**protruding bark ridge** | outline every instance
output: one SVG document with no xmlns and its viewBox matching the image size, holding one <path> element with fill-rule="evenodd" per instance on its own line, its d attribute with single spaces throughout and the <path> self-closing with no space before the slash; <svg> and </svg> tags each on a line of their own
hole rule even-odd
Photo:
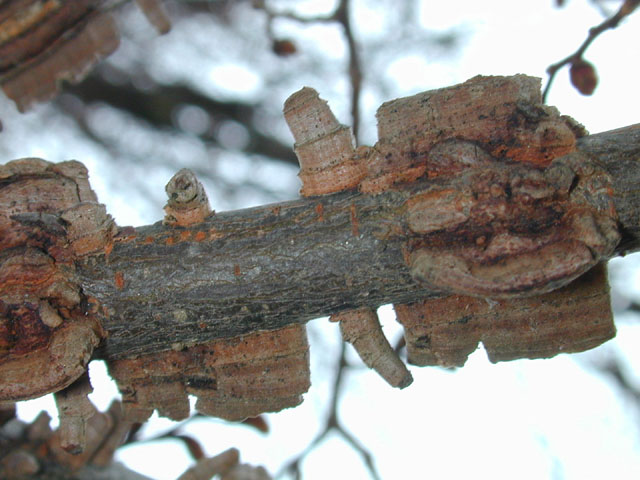
<svg viewBox="0 0 640 480">
<path fill-rule="evenodd" d="M 356 188 L 365 173 L 365 165 L 360 159 L 354 156 L 354 140 L 350 127 L 338 123 L 326 102 L 319 98 L 318 94 L 313 88 L 305 87 L 289 97 L 284 105 L 284 116 L 295 139 L 294 149 L 301 166 L 299 176 L 303 184 L 300 195 L 307 196 L 320 195 Z"/>
<path fill-rule="evenodd" d="M 376 371 L 391 387 L 404 388 L 410 385 L 413 381 L 411 374 L 388 342 L 382 331 L 376 312 L 369 308 L 366 307 L 352 310 L 347 310 L 331 316 L 330 321 L 339 322 L 343 340 L 352 344 L 365 364 Z"/>
</svg>

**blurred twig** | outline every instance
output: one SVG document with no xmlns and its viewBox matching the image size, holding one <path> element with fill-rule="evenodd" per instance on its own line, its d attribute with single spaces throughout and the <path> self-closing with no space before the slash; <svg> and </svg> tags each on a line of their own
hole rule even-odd
<svg viewBox="0 0 640 480">
<path fill-rule="evenodd" d="M 308 17 L 301 16 L 289 11 L 276 11 L 270 8 L 264 0 L 254 0 L 254 6 L 265 11 L 268 17 L 268 31 L 272 36 L 271 29 L 271 23 L 274 18 L 284 18 L 302 23 L 321 23 L 336 22 L 342 26 L 348 49 L 348 70 L 350 82 L 352 88 L 351 99 L 352 131 L 357 143 L 360 126 L 360 115 L 359 115 L 362 80 L 362 71 L 360 57 L 351 24 L 350 7 L 351 5 L 350 0 L 341 0 L 334 11 L 334 12 L 328 15 Z"/>
<path fill-rule="evenodd" d="M 543 92 L 543 103 L 546 102 L 547 96 L 556 74 L 560 69 L 566 65 L 579 62 L 587 49 L 596 38 L 606 30 L 615 29 L 623 19 L 632 13 L 640 4 L 640 0 L 625 0 L 619 10 L 612 16 L 600 24 L 590 29 L 587 37 L 580 47 L 576 51 L 557 63 L 551 65 L 547 68 L 548 78 L 547 83 Z"/>
<path fill-rule="evenodd" d="M 616 387 L 631 399 L 633 400 L 636 406 L 640 408 L 640 387 L 634 384 L 629 375 L 625 373 L 623 365 L 623 360 L 616 355 L 608 358 L 600 363 L 594 365 L 594 368 L 603 373 L 613 380 Z"/>
<path fill-rule="evenodd" d="M 636 313 L 640 313 L 640 304 L 635 302 L 632 302 L 627 308 L 626 310 Z"/>
<path fill-rule="evenodd" d="M 346 359 L 346 343 L 341 342 L 341 348 L 336 375 L 332 389 L 332 394 L 330 407 L 326 422 L 324 427 L 302 452 L 283 467 L 281 471 L 275 477 L 280 478 L 286 473 L 291 473 L 296 480 L 300 480 L 302 476 L 300 469 L 300 464 L 307 456 L 329 433 L 334 432 L 341 436 L 351 447 L 361 455 L 372 479 L 376 480 L 380 480 L 381 478 L 374 464 L 372 455 L 341 423 L 338 416 L 338 405 L 343 385 L 343 375 L 348 365 Z"/>
<path fill-rule="evenodd" d="M 256 111 L 258 107 L 250 102 L 216 100 L 187 85 L 182 84 L 160 85 L 147 78 L 146 88 L 137 88 L 132 78 L 143 76 L 140 72 L 126 72 L 107 64 L 99 67 L 79 85 L 67 85 L 65 91 L 75 96 L 86 105 L 104 103 L 129 114 L 155 129 L 169 131 L 176 128 L 175 121 L 175 112 L 180 106 L 193 105 L 205 112 L 211 124 L 217 125 L 227 121 L 237 122 L 245 128 L 249 139 L 247 146 L 242 150 L 248 154 L 256 154 L 297 165 L 297 160 L 290 145 L 281 142 L 261 132 L 255 124 Z M 198 136 L 204 141 L 214 146 L 218 145 L 216 138 L 209 130 Z M 116 86 L 105 79 L 109 76 L 115 76 L 124 81 Z"/>
<path fill-rule="evenodd" d="M 619 359 L 614 359 L 609 361 L 600 368 L 611 377 L 619 388 L 632 398 L 633 398 L 636 404 L 640 406 L 640 388 L 632 384 L 627 376 L 623 371 Z"/>
<path fill-rule="evenodd" d="M 159 154 L 155 153 L 154 144 L 150 143 L 148 155 L 136 154 L 134 149 L 129 149 L 126 136 L 116 139 L 105 137 L 104 132 L 96 129 L 91 123 L 90 119 L 89 104 L 84 103 L 82 98 L 76 97 L 79 101 L 71 101 L 65 96 L 60 96 L 54 102 L 59 111 L 67 115 L 85 137 L 108 153 L 114 166 L 118 165 L 125 167 L 130 164 L 137 165 L 146 165 L 153 170 L 163 166 L 170 171 L 177 170 L 176 166 L 181 164 L 174 151 L 168 148 Z M 238 192 L 239 185 L 213 173 L 210 165 L 203 163 L 189 166 L 199 178 L 208 180 L 214 185 L 216 196 L 231 198 Z M 273 189 L 258 180 L 248 178 L 242 180 L 242 187 L 272 199 L 283 198 L 284 193 Z M 116 106 L 109 105 L 125 117 L 129 115 L 142 131 L 146 131 L 150 135 L 161 135 L 160 128 L 153 128 L 148 121 L 132 115 L 125 110 L 121 110 Z M 135 185 L 137 189 L 142 192 L 147 199 L 154 199 L 159 193 L 150 191 L 147 183 L 140 181 Z M 207 150 L 218 148 L 221 153 L 225 149 L 209 139 L 201 138 Z M 164 192 L 159 192 L 160 202 L 164 201 Z M 181 132 L 175 132 L 175 136 L 180 136 Z M 250 152 L 245 152 L 250 159 Z"/>
<path fill-rule="evenodd" d="M 335 16 L 338 22 L 342 25 L 347 43 L 349 54 L 349 76 L 352 88 L 351 97 L 352 131 L 357 143 L 360 127 L 360 117 L 359 113 L 361 88 L 362 82 L 362 71 L 356 43 L 354 37 L 350 21 L 350 0 L 342 0 L 339 5 L 336 11 Z"/>
</svg>

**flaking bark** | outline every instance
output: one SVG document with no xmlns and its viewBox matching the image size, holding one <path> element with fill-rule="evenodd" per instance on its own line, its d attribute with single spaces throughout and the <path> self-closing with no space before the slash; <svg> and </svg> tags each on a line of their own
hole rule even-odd
<svg viewBox="0 0 640 480">
<path fill-rule="evenodd" d="M 376 307 L 388 303 L 405 303 L 443 295 L 412 280 L 403 253 L 406 240 L 400 213 L 411 191 L 421 186 L 416 184 L 375 195 L 345 192 L 236 211 L 219 213 L 190 228 L 169 228 L 160 223 L 135 229 L 130 227 L 121 228 L 110 253 L 87 258 L 76 266 L 86 293 L 98 299 L 107 315 L 103 327 L 109 333 L 97 355 L 109 359 L 134 357 L 140 354 L 168 350 L 178 342 L 186 345 L 263 330 L 269 330 L 362 306 Z M 637 209 L 640 174 L 640 124 L 578 139 L 578 150 L 594 156 L 612 176 L 614 198 L 623 237 L 614 255 L 629 253 L 640 249 L 640 214 Z"/>
</svg>

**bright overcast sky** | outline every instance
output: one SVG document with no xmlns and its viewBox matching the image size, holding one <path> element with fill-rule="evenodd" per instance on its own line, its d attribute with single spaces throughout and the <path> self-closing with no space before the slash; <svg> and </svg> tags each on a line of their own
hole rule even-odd
<svg viewBox="0 0 640 480">
<path fill-rule="evenodd" d="M 406 478 L 461 479 L 600 479 L 635 480 L 640 478 L 640 435 L 637 406 L 618 396 L 604 378 L 593 376 L 583 365 L 614 350 L 640 366 L 637 348 L 640 332 L 635 323 L 618 319 L 618 338 L 599 350 L 578 356 L 562 356 L 546 361 L 517 361 L 492 366 L 480 348 L 457 373 L 427 368 L 412 368 L 415 383 L 403 391 L 394 391 L 373 374 L 357 371 L 349 376 L 349 389 L 342 402 L 340 413 L 350 431 L 372 452 L 384 480 Z M 429 61 L 426 55 L 397 56 L 384 73 L 396 81 L 402 94 L 453 85 L 478 74 L 509 75 L 520 73 L 543 77 L 547 66 L 574 51 L 583 41 L 589 28 L 603 19 L 587 0 L 569 0 L 566 8 L 556 9 L 552 0 L 507 1 L 503 0 L 425 2 L 419 17 L 425 27 L 438 30 L 461 25 L 466 31 L 463 50 L 453 57 Z M 592 97 L 581 96 L 569 85 L 567 69 L 558 74 L 548 102 L 583 123 L 592 133 L 638 123 L 640 64 L 638 57 L 640 14 L 635 15 L 618 29 L 604 33 L 587 52 L 586 58 L 596 65 L 601 82 Z M 302 449 L 315 433 L 327 402 L 327 384 L 336 355 L 336 343 L 330 339 L 312 346 L 313 387 L 302 407 L 268 416 L 273 430 L 267 437 L 244 427 L 231 426 L 218 421 L 196 421 L 186 429 L 203 442 L 210 455 L 234 446 L 240 449 L 243 461 L 263 465 L 273 474 L 289 456 Z M 356 452 L 334 436 L 308 457 L 304 479 L 367 479 L 367 474 Z M 137 470 L 156 479 L 173 479 L 190 464 L 183 446 L 170 442 L 157 442 L 144 448 L 123 448 L 118 457 Z M 220 89 L 230 81 L 235 88 L 253 90 L 258 80 L 239 65 L 224 63 L 214 72 Z M 386 19 L 379 12 L 362 10 L 360 33 L 373 36 Z M 622 286 L 627 294 L 640 294 L 633 257 L 615 268 L 628 272 Z M 55 415 L 51 397 L 19 405 L 20 416 L 31 420 L 43 405 Z M 116 393 L 113 384 L 95 384 L 94 402 L 103 410 Z M 386 334 L 393 339 L 399 332 L 388 307 L 383 312 Z M 308 1 L 300 3 L 324 12 L 334 2 Z M 100 363 L 91 370 L 94 380 L 106 376 Z M 335 329 L 325 324 L 322 331 L 335 338 Z M 167 421 L 154 423 L 152 430 L 166 429 Z M 612 10 L 619 2 L 610 2 Z"/>
</svg>

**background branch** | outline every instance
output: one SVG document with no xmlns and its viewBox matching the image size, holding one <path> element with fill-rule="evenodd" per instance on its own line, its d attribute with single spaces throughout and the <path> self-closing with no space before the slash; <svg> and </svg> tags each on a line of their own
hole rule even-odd
<svg viewBox="0 0 640 480">
<path fill-rule="evenodd" d="M 277 479 L 287 473 L 291 474 L 297 480 L 302 479 L 301 464 L 305 459 L 322 441 L 330 432 L 335 432 L 345 440 L 354 450 L 360 454 L 371 478 L 375 480 L 380 480 L 381 478 L 375 466 L 374 458 L 371 454 L 342 424 L 339 419 L 338 410 L 341 395 L 343 394 L 345 372 L 349 366 L 346 360 L 346 352 L 347 346 L 346 342 L 341 342 L 339 357 L 336 365 L 334 381 L 331 390 L 331 397 L 325 423 L 322 429 L 306 447 L 302 452 L 288 462 L 276 476 Z"/>
<path fill-rule="evenodd" d="M 559 70 L 566 65 L 571 64 L 577 65 L 584 61 L 583 56 L 587 49 L 597 37 L 607 30 L 615 29 L 623 19 L 632 13 L 640 3 L 640 0 L 626 0 L 615 14 L 597 26 L 590 29 L 587 37 L 577 50 L 568 56 L 558 62 L 551 65 L 547 68 L 548 77 L 546 85 L 543 91 L 543 103 L 545 103 L 550 89 L 556 75 Z"/>
</svg>

